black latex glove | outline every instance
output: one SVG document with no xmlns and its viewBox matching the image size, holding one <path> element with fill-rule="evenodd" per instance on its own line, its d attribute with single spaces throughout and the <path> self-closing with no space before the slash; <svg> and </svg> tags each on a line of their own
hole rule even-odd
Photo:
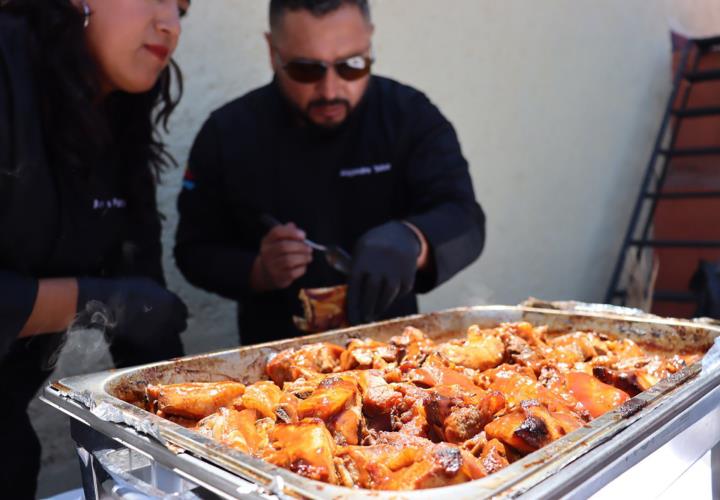
<svg viewBox="0 0 720 500">
<path fill-rule="evenodd" d="M 78 322 L 82 325 L 104 329 L 111 343 L 111 351 L 117 365 L 123 366 L 158 361 L 182 355 L 183 352 L 179 334 L 187 327 L 188 310 L 179 297 L 151 279 L 143 277 L 128 277 L 114 279 L 92 278 L 78 278 Z"/>
<path fill-rule="evenodd" d="M 353 325 L 374 321 L 398 298 L 409 293 L 413 290 L 417 268 L 416 262 L 421 250 L 421 244 L 415 233 L 404 222 L 392 221 L 370 230 L 362 236 L 355 246 L 353 256 L 353 265 L 349 284 L 347 310 L 349 322 Z"/>
</svg>

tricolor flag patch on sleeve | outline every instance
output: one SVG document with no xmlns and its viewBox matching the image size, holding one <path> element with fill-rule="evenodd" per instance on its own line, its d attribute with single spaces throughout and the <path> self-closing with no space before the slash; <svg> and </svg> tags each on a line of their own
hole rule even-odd
<svg viewBox="0 0 720 500">
<path fill-rule="evenodd" d="M 196 186 L 193 173 L 188 167 L 185 171 L 183 179 L 183 184 L 182 182 L 183 189 L 189 190 L 193 190 Z"/>
</svg>

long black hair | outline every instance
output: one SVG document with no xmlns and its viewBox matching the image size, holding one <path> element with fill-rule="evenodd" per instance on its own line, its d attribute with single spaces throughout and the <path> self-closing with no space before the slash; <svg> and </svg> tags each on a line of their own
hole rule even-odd
<svg viewBox="0 0 720 500">
<path fill-rule="evenodd" d="M 38 81 L 42 124 L 50 161 L 65 168 L 88 170 L 94 168 L 109 151 L 134 173 L 146 178 L 150 172 L 157 181 L 163 168 L 175 164 L 158 135 L 160 126 L 167 130 L 168 119 L 180 100 L 183 88 L 181 72 L 174 61 L 164 69 L 154 87 L 146 93 L 132 94 L 120 91 L 113 92 L 99 104 L 101 92 L 98 68 L 91 56 L 84 37 L 84 14 L 69 0 L 0 0 L 0 12 L 6 12 L 25 18 L 33 35 L 33 65 Z"/>
</svg>

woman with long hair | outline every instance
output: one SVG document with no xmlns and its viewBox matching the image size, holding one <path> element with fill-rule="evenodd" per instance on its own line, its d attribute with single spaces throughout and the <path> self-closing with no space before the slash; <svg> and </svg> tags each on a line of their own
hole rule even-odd
<svg viewBox="0 0 720 500">
<path fill-rule="evenodd" d="M 158 135 L 158 126 L 165 126 L 182 92 L 181 74 L 171 58 L 180 37 L 180 18 L 189 6 L 188 0 L 0 0 L 0 402 L 0 449 L 4 450 L 0 473 L 0 492 L 7 498 L 34 497 L 41 448 L 27 415 L 28 404 L 50 373 L 68 329 L 103 328 L 116 365 L 123 366 L 160 360 L 183 354 L 180 334 L 186 327 L 187 309 L 178 297 L 166 289 L 161 265 L 160 220 L 154 190 L 161 170 L 172 161 Z"/>
</svg>

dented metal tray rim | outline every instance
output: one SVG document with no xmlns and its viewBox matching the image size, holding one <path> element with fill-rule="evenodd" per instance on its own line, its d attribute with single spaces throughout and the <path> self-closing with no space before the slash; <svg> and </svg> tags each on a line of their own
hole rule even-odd
<svg viewBox="0 0 720 500">
<path fill-rule="evenodd" d="M 137 431 L 154 438 L 145 442 L 141 451 L 161 460 L 159 449 L 179 447 L 184 451 L 262 486 L 281 478 L 286 494 L 314 498 L 388 498 L 429 499 L 441 494 L 458 499 L 518 495 L 532 488 L 597 447 L 612 441 L 614 437 L 641 419 L 647 427 L 655 414 L 678 414 L 720 383 L 720 370 L 703 370 L 700 362 L 688 367 L 631 400 L 623 406 L 596 419 L 587 425 L 485 478 L 453 486 L 407 492 L 389 492 L 354 489 L 318 482 L 241 453 L 139 408 L 112 395 L 134 388 L 140 389 L 148 382 L 171 382 L 233 378 L 246 382 L 256 381 L 268 356 L 275 352 L 308 343 L 324 341 L 342 344 L 350 338 L 369 337 L 383 340 L 399 333 L 403 327 L 410 325 L 423 329 L 432 337 L 442 337 L 451 333 L 461 334 L 470 324 L 493 325 L 508 321 L 529 321 L 534 324 L 548 324 L 552 330 L 594 329 L 653 343 L 677 342 L 676 347 L 710 346 L 720 332 L 718 326 L 654 317 L 579 310 L 562 310 L 515 306 L 478 306 L 409 317 L 303 337 L 226 350 L 138 367 L 67 378 L 49 385 L 45 391 L 45 398 L 73 416 L 88 423 L 102 421 L 111 422 L 127 432 Z M 603 463 L 592 463 L 592 467 L 602 467 Z"/>
</svg>

